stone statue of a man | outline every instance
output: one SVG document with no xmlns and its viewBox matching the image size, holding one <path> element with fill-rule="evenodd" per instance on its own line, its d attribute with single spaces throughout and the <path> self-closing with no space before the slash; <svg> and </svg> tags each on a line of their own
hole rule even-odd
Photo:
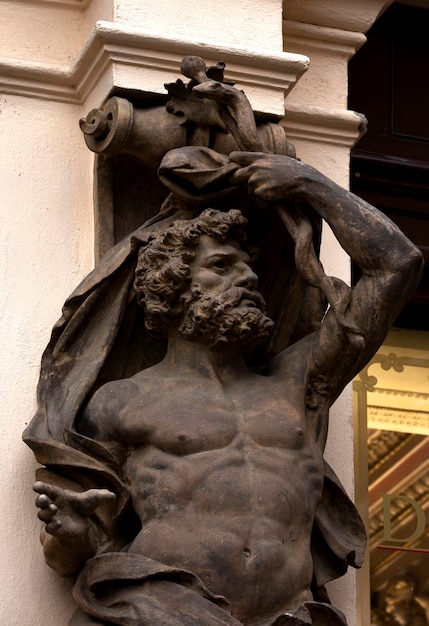
<svg viewBox="0 0 429 626">
<path fill-rule="evenodd" d="M 292 206 L 325 219 L 341 244 L 363 271 L 353 290 L 329 278 L 333 302 L 314 330 L 252 368 L 247 356 L 268 343 L 275 324 L 268 316 L 246 245 L 246 219 L 239 210 L 206 208 L 182 219 L 179 212 L 150 227 L 144 241 L 133 238 L 134 249 L 139 249 L 134 284 L 121 300 L 129 303 L 131 292 L 143 308 L 147 329 L 168 339 L 165 355 L 156 363 L 132 375 L 111 380 L 99 365 L 96 385 L 82 399 L 74 421 L 41 435 L 41 422 L 25 435 L 49 471 L 35 486 L 40 519 L 45 523 L 42 539 L 47 562 L 62 575 L 77 576 L 74 595 L 80 607 L 69 625 L 105 624 L 182 626 L 346 624 L 343 615 L 330 604 L 322 586 L 327 580 L 343 574 L 348 564 L 359 565 L 363 549 L 363 529 L 351 505 L 323 458 L 330 407 L 346 385 L 378 349 L 391 323 L 414 289 L 421 269 L 421 254 L 384 215 L 305 164 L 285 156 L 236 151 L 229 156 L 231 184 L 247 186 L 262 215 L 277 211 L 285 224 L 290 224 Z M 74 294 L 65 309 L 63 325 L 45 359 L 45 376 L 41 396 L 57 394 L 57 406 L 65 407 L 77 388 L 96 378 L 90 365 L 84 367 L 85 349 L 98 360 L 99 344 L 81 340 L 78 329 L 93 299 L 100 302 L 87 318 L 95 336 L 103 331 L 106 315 L 122 321 L 116 300 L 100 295 L 109 277 L 117 293 L 122 291 L 123 277 L 107 263 L 104 277 Z M 112 368 L 127 355 L 110 348 Z M 70 361 L 85 373 L 70 379 Z"/>
</svg>

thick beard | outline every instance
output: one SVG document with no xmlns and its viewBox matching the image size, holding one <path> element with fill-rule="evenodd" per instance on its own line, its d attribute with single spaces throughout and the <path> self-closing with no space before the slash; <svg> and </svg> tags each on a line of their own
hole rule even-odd
<svg viewBox="0 0 429 626">
<path fill-rule="evenodd" d="M 202 295 L 198 287 L 194 286 L 182 298 L 184 314 L 184 318 L 178 329 L 180 334 L 188 340 L 198 340 L 207 342 L 212 351 L 216 351 L 226 346 L 236 346 L 241 352 L 249 353 L 269 340 L 274 323 L 270 318 L 265 315 L 265 301 L 259 293 L 242 288 L 233 287 L 219 296 Z M 245 306 L 241 307 L 237 306 L 244 299 L 255 302 L 255 307 Z"/>
</svg>

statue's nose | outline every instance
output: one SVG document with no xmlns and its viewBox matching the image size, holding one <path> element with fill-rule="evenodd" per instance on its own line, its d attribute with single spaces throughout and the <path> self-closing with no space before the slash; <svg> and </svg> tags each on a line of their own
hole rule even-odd
<svg viewBox="0 0 429 626">
<path fill-rule="evenodd" d="M 258 278 L 257 276 L 250 267 L 246 266 L 246 268 L 241 271 L 239 275 L 234 282 L 235 286 L 239 287 L 243 287 L 249 289 L 256 289 L 258 282 Z"/>
</svg>

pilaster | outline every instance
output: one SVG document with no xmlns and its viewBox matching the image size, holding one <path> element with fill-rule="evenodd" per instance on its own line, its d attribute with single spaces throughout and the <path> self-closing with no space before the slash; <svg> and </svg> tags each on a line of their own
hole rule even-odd
<svg viewBox="0 0 429 626">
<path fill-rule="evenodd" d="M 309 69 L 286 99 L 284 125 L 289 140 L 295 145 L 298 156 L 304 161 L 311 164 L 342 186 L 347 188 L 349 184 L 349 162 L 350 150 L 366 128 L 364 112 L 348 111 L 348 61 L 366 41 L 365 34 L 381 12 L 390 4 L 392 0 L 323 0 L 319 2 L 312 0 L 283 0 L 283 27 L 284 49 L 308 56 L 310 60 Z M 326 453 L 328 462 L 332 463 L 347 491 L 353 496 L 356 488 L 354 468 L 350 460 L 354 458 L 354 438 L 352 398 L 350 389 L 344 392 L 331 411 L 330 432 Z M 369 589 L 368 568 L 367 564 L 362 573 L 356 577 L 351 571 L 343 578 L 328 586 L 332 602 L 341 608 L 346 615 L 350 626 L 369 624 Z M 350 269 L 348 257 L 338 244 L 329 228 L 324 227 L 321 252 L 321 258 L 327 274 L 335 273 L 346 281 L 350 280 Z M 357 501 L 361 503 L 363 513 L 367 512 L 367 494 L 364 490 L 364 480 L 358 484 Z M 359 427 L 365 433 L 364 424 L 359 424 L 355 436 L 359 436 Z"/>
<path fill-rule="evenodd" d="M 379 15 L 392 1 L 382 0 L 367 0 L 357 3 L 352 0 L 325 0 L 319 3 L 308 0 L 285 0 L 283 7 L 283 29 L 284 49 L 308 56 L 310 60 L 309 70 L 286 100 L 286 114 L 284 123 L 289 139 L 296 144 L 299 156 L 316 166 L 343 186 L 348 186 L 348 163 L 349 151 L 365 129 L 365 124 L 361 114 L 356 115 L 347 110 L 348 79 L 347 74 L 348 61 L 365 41 L 365 33 Z M 321 141 L 324 145 L 324 150 L 320 150 Z"/>
</svg>

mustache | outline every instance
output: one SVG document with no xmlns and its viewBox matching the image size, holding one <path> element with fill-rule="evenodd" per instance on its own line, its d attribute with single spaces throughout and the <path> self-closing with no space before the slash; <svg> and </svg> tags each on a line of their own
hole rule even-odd
<svg viewBox="0 0 429 626">
<path fill-rule="evenodd" d="M 257 291 L 250 290 L 246 288 L 240 287 L 231 287 L 224 293 L 219 297 L 226 305 L 234 306 L 238 304 L 243 300 L 249 300 L 255 303 L 256 307 L 260 309 L 263 313 L 266 311 L 266 303 L 262 295 Z"/>
</svg>

